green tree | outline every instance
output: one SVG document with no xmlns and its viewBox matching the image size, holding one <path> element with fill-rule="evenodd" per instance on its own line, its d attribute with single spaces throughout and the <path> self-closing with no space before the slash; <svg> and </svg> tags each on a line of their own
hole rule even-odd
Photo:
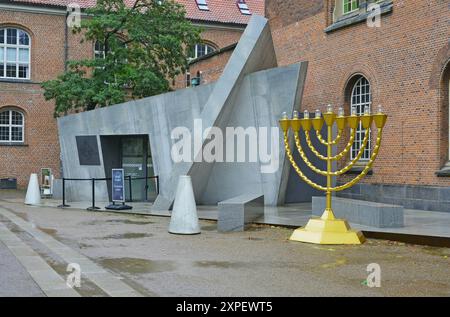
<svg viewBox="0 0 450 317">
<path fill-rule="evenodd" d="M 90 110 L 123 102 L 130 99 L 147 97 L 169 91 L 171 81 L 179 74 L 185 71 L 190 45 L 199 41 L 200 30 L 186 19 L 184 7 L 172 0 L 136 0 L 132 6 L 126 5 L 124 0 L 97 0 L 96 6 L 86 10 L 88 17 L 82 19 L 80 27 L 74 28 L 73 32 L 82 34 L 82 41 L 97 42 L 97 49 L 101 50 L 101 55 L 93 58 L 68 62 L 66 71 L 56 79 L 42 83 L 46 100 L 55 100 L 55 117 L 71 110 Z"/>
</svg>

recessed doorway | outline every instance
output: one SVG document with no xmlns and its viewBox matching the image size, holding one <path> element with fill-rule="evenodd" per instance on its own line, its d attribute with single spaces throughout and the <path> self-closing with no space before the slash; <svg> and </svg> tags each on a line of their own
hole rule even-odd
<svg viewBox="0 0 450 317">
<path fill-rule="evenodd" d="M 101 136 L 102 149 L 105 172 L 107 178 L 111 177 L 111 170 L 114 168 L 123 168 L 125 176 L 125 187 L 126 199 L 129 201 L 153 201 L 156 199 L 157 191 L 155 179 L 150 177 L 155 176 L 154 173 L 151 150 L 148 135 L 122 135 L 118 136 Z M 108 180 L 108 191 L 111 198 L 111 182 Z M 128 178 L 131 176 L 131 183 Z"/>
</svg>

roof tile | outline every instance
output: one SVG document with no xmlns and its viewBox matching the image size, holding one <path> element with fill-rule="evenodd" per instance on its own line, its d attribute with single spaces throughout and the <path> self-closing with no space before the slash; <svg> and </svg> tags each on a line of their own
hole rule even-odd
<svg viewBox="0 0 450 317">
<path fill-rule="evenodd" d="M 199 10 L 195 0 L 174 0 L 177 2 L 185 6 L 187 14 L 187 18 L 192 20 L 208 22 L 214 22 L 240 24 L 247 24 L 251 16 L 242 14 L 237 6 L 237 0 L 207 0 L 209 11 L 205 11 Z M 12 0 L 12 2 L 33 4 L 38 5 L 66 6 L 71 3 L 78 3 L 83 8 L 95 6 L 96 0 Z M 252 14 L 264 15 L 264 0 L 245 0 Z M 134 0 L 123 0 L 130 4 L 134 4 Z"/>
</svg>

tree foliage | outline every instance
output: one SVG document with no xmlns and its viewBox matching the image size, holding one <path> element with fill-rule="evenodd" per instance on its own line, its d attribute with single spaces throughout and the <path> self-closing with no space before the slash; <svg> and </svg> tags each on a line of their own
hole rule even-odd
<svg viewBox="0 0 450 317">
<path fill-rule="evenodd" d="M 98 43 L 103 52 L 103 56 L 68 62 L 67 70 L 56 79 L 43 83 L 44 95 L 47 100 L 55 99 L 55 116 L 74 110 L 90 110 L 123 102 L 130 98 L 141 98 L 170 91 L 170 81 L 186 69 L 189 46 L 199 41 L 199 30 L 186 19 L 184 7 L 172 0 L 136 0 L 133 5 L 126 5 L 124 0 L 97 0 L 96 6 L 86 10 L 87 17 L 82 19 L 81 25 L 72 31 L 82 35 L 82 42 Z"/>
</svg>

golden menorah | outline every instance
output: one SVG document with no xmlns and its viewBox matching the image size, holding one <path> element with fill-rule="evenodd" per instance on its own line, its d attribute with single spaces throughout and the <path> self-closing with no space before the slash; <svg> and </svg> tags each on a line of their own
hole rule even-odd
<svg viewBox="0 0 450 317">
<path fill-rule="evenodd" d="M 339 108 L 338 113 L 334 113 L 330 104 L 323 116 L 319 109 L 315 113 L 315 117 L 311 119 L 308 111 L 304 111 L 304 118 L 300 120 L 298 112 L 294 111 L 293 118 L 289 119 L 286 113 L 283 113 L 280 124 L 284 134 L 284 141 L 287 157 L 300 178 L 315 189 L 326 192 L 326 206 L 321 218 L 311 218 L 307 225 L 294 231 L 290 240 L 320 244 L 361 244 L 366 240 L 361 232 L 352 230 L 345 219 L 336 219 L 332 209 L 332 194 L 350 188 L 362 179 L 370 170 L 378 154 L 380 148 L 383 128 L 387 120 L 387 115 L 383 113 L 380 105 L 377 113 L 371 115 L 369 107 L 364 108 L 364 115 L 356 115 L 354 108 L 350 116 L 345 116 L 343 108 Z M 347 172 L 360 160 L 368 146 L 372 128 L 373 122 L 377 129 L 377 136 L 375 145 L 369 159 L 365 163 L 363 170 L 352 180 L 340 186 L 333 186 L 333 178 Z M 293 132 L 295 144 L 300 156 L 308 168 L 319 175 L 326 176 L 326 186 L 320 185 L 310 179 L 304 174 L 295 161 L 289 143 L 289 130 Z M 360 124 L 364 131 L 364 138 L 356 156 L 344 167 L 335 171 L 332 170 L 333 163 L 342 160 L 350 150 L 355 140 L 357 130 Z M 313 154 L 321 160 L 326 161 L 327 165 L 326 171 L 318 168 L 312 164 L 302 147 L 300 140 L 300 130 L 304 131 L 306 143 Z M 348 143 L 340 153 L 333 155 L 333 147 L 337 145 L 344 134 L 346 127 L 350 128 L 350 137 Z M 323 155 L 316 149 L 312 142 L 310 132 L 314 128 L 318 141 L 327 147 L 327 155 Z M 324 123 L 327 128 L 327 140 L 324 139 L 321 133 Z M 336 122 L 337 128 L 337 136 L 333 138 L 333 127 Z"/>
</svg>

